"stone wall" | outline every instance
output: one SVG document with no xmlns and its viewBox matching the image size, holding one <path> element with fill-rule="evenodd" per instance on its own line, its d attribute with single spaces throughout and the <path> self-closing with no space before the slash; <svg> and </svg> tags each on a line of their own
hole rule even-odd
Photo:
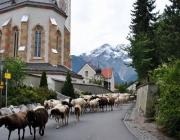
<svg viewBox="0 0 180 140">
<path fill-rule="evenodd" d="M 144 115 L 146 114 L 146 110 L 148 105 L 153 98 L 154 93 L 158 92 L 157 91 L 157 86 L 153 83 L 150 83 L 142 85 L 137 88 L 137 96 L 136 105 L 135 109 L 136 107 L 136 112 L 140 115 Z"/>
<path fill-rule="evenodd" d="M 102 86 L 93 84 L 89 84 L 81 83 L 71 82 L 73 83 L 73 87 L 85 92 L 91 92 L 93 94 L 100 94 L 107 93 L 111 93 L 113 92 L 107 89 Z M 55 92 L 60 92 L 62 87 L 64 83 L 64 81 L 62 80 L 57 79 L 53 78 L 51 78 L 51 83 L 48 82 L 48 85 L 51 84 L 49 87 L 51 89 L 57 91 Z M 34 75 L 29 75 L 24 81 L 24 83 L 28 84 L 26 85 L 31 85 L 31 83 L 34 87 L 38 87 L 40 83 L 40 78 L 42 77 Z"/>
<path fill-rule="evenodd" d="M 77 83 L 75 83 L 71 82 L 73 83 L 73 87 L 85 92 L 91 92 L 91 93 L 96 95 L 99 94 L 107 93 L 111 93 L 113 92 L 107 89 L 102 86 L 93 84 Z M 52 78 L 53 83 L 55 91 L 60 92 L 62 87 L 64 83 L 65 82 L 57 79 L 54 79 Z"/>
</svg>

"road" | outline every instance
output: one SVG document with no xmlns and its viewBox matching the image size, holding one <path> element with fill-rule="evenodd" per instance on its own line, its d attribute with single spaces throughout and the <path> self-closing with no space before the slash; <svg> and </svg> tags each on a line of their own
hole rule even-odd
<svg viewBox="0 0 180 140">
<path fill-rule="evenodd" d="M 38 132 L 36 132 L 36 140 L 138 140 L 135 136 L 131 134 L 125 125 L 122 120 L 123 119 L 127 109 L 130 107 L 131 103 L 128 103 L 123 105 L 122 109 L 120 110 L 116 108 L 112 111 L 99 112 L 93 113 L 88 113 L 90 112 L 83 114 L 80 118 L 80 122 L 76 123 L 75 118 L 73 114 L 70 115 L 69 121 L 69 125 L 65 126 L 60 125 L 59 129 L 56 129 L 56 123 L 54 119 L 53 118 L 49 118 L 48 122 L 46 125 L 45 133 L 44 136 L 40 136 Z M 3 126 L 0 129 L 0 140 L 7 140 L 9 131 Z M 29 129 L 30 128 L 26 127 L 25 138 L 25 140 L 33 140 L 33 136 L 29 134 Z M 11 133 L 11 135 L 10 140 L 18 140 L 18 134 L 17 130 L 16 130 Z M 21 131 L 21 137 L 22 135 L 22 129 Z"/>
</svg>

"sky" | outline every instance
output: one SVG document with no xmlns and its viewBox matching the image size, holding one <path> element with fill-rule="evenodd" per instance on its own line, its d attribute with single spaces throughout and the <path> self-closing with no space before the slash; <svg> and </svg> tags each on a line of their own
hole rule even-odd
<svg viewBox="0 0 180 140">
<path fill-rule="evenodd" d="M 111 45 L 111 46 L 115 46 L 119 44 L 130 44 L 128 40 L 126 38 L 129 32 L 129 26 L 131 23 L 131 10 L 134 10 L 132 6 L 135 1 L 136 3 L 136 0 L 72 0 L 71 3 L 71 55 L 79 55 L 83 53 L 92 51 L 92 50 L 101 46 L 107 43 Z M 166 4 L 168 5 L 170 4 L 169 0 L 156 0 L 156 8 L 154 12 L 160 11 L 160 13 L 162 13 L 164 9 Z"/>
</svg>

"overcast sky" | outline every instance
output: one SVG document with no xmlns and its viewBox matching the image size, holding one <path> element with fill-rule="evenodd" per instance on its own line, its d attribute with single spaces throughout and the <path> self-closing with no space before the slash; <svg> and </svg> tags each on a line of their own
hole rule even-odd
<svg viewBox="0 0 180 140">
<path fill-rule="evenodd" d="M 89 52 L 94 49 L 99 47 L 104 44 L 107 43 L 113 46 L 115 46 L 118 44 L 129 44 L 129 42 L 126 38 L 129 32 L 129 27 L 131 20 L 131 16 L 130 14 L 133 9 L 132 4 L 137 0 L 72 0 L 71 3 L 71 55 L 79 55 L 86 52 Z M 155 12 L 160 11 L 160 13 L 162 13 L 164 9 L 166 4 L 170 4 L 169 0 L 156 0 L 156 7 Z"/>
</svg>

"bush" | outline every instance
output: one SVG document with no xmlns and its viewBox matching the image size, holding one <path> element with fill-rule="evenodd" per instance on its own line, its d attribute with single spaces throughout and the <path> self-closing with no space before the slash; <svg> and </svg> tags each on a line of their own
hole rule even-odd
<svg viewBox="0 0 180 140">
<path fill-rule="evenodd" d="M 180 82 L 180 61 L 178 60 L 174 61 L 169 64 L 164 64 L 160 67 L 156 69 L 152 72 L 152 79 L 157 82 L 156 83 L 158 86 L 160 93 L 158 101 L 158 106 L 159 110 L 157 116 L 157 124 L 162 126 L 164 131 L 165 131 L 168 136 L 178 136 L 180 131 L 180 105 L 179 107 L 180 99 L 180 90 L 179 86 Z"/>
<path fill-rule="evenodd" d="M 43 69 L 40 81 L 40 85 L 38 86 L 43 87 L 47 87 L 48 86 L 47 82 L 46 71 L 44 70 Z"/>
<path fill-rule="evenodd" d="M 18 88 L 11 88 L 8 92 L 8 96 L 7 105 L 17 105 L 17 106 L 22 104 L 39 103 L 43 104 L 44 102 L 44 100 L 53 99 L 57 99 L 57 95 L 55 91 L 51 90 L 50 90 L 46 87 L 40 87 L 36 88 L 28 87 L 24 88 L 26 87 L 20 88 L 20 87 Z M 3 104 L 5 107 L 5 96 L 3 96 Z"/>
<path fill-rule="evenodd" d="M 62 86 L 61 90 L 61 94 L 74 98 L 75 98 L 74 90 L 73 85 L 71 82 L 72 81 L 70 72 L 68 70 L 67 74 L 66 79 L 63 86 Z"/>
</svg>

